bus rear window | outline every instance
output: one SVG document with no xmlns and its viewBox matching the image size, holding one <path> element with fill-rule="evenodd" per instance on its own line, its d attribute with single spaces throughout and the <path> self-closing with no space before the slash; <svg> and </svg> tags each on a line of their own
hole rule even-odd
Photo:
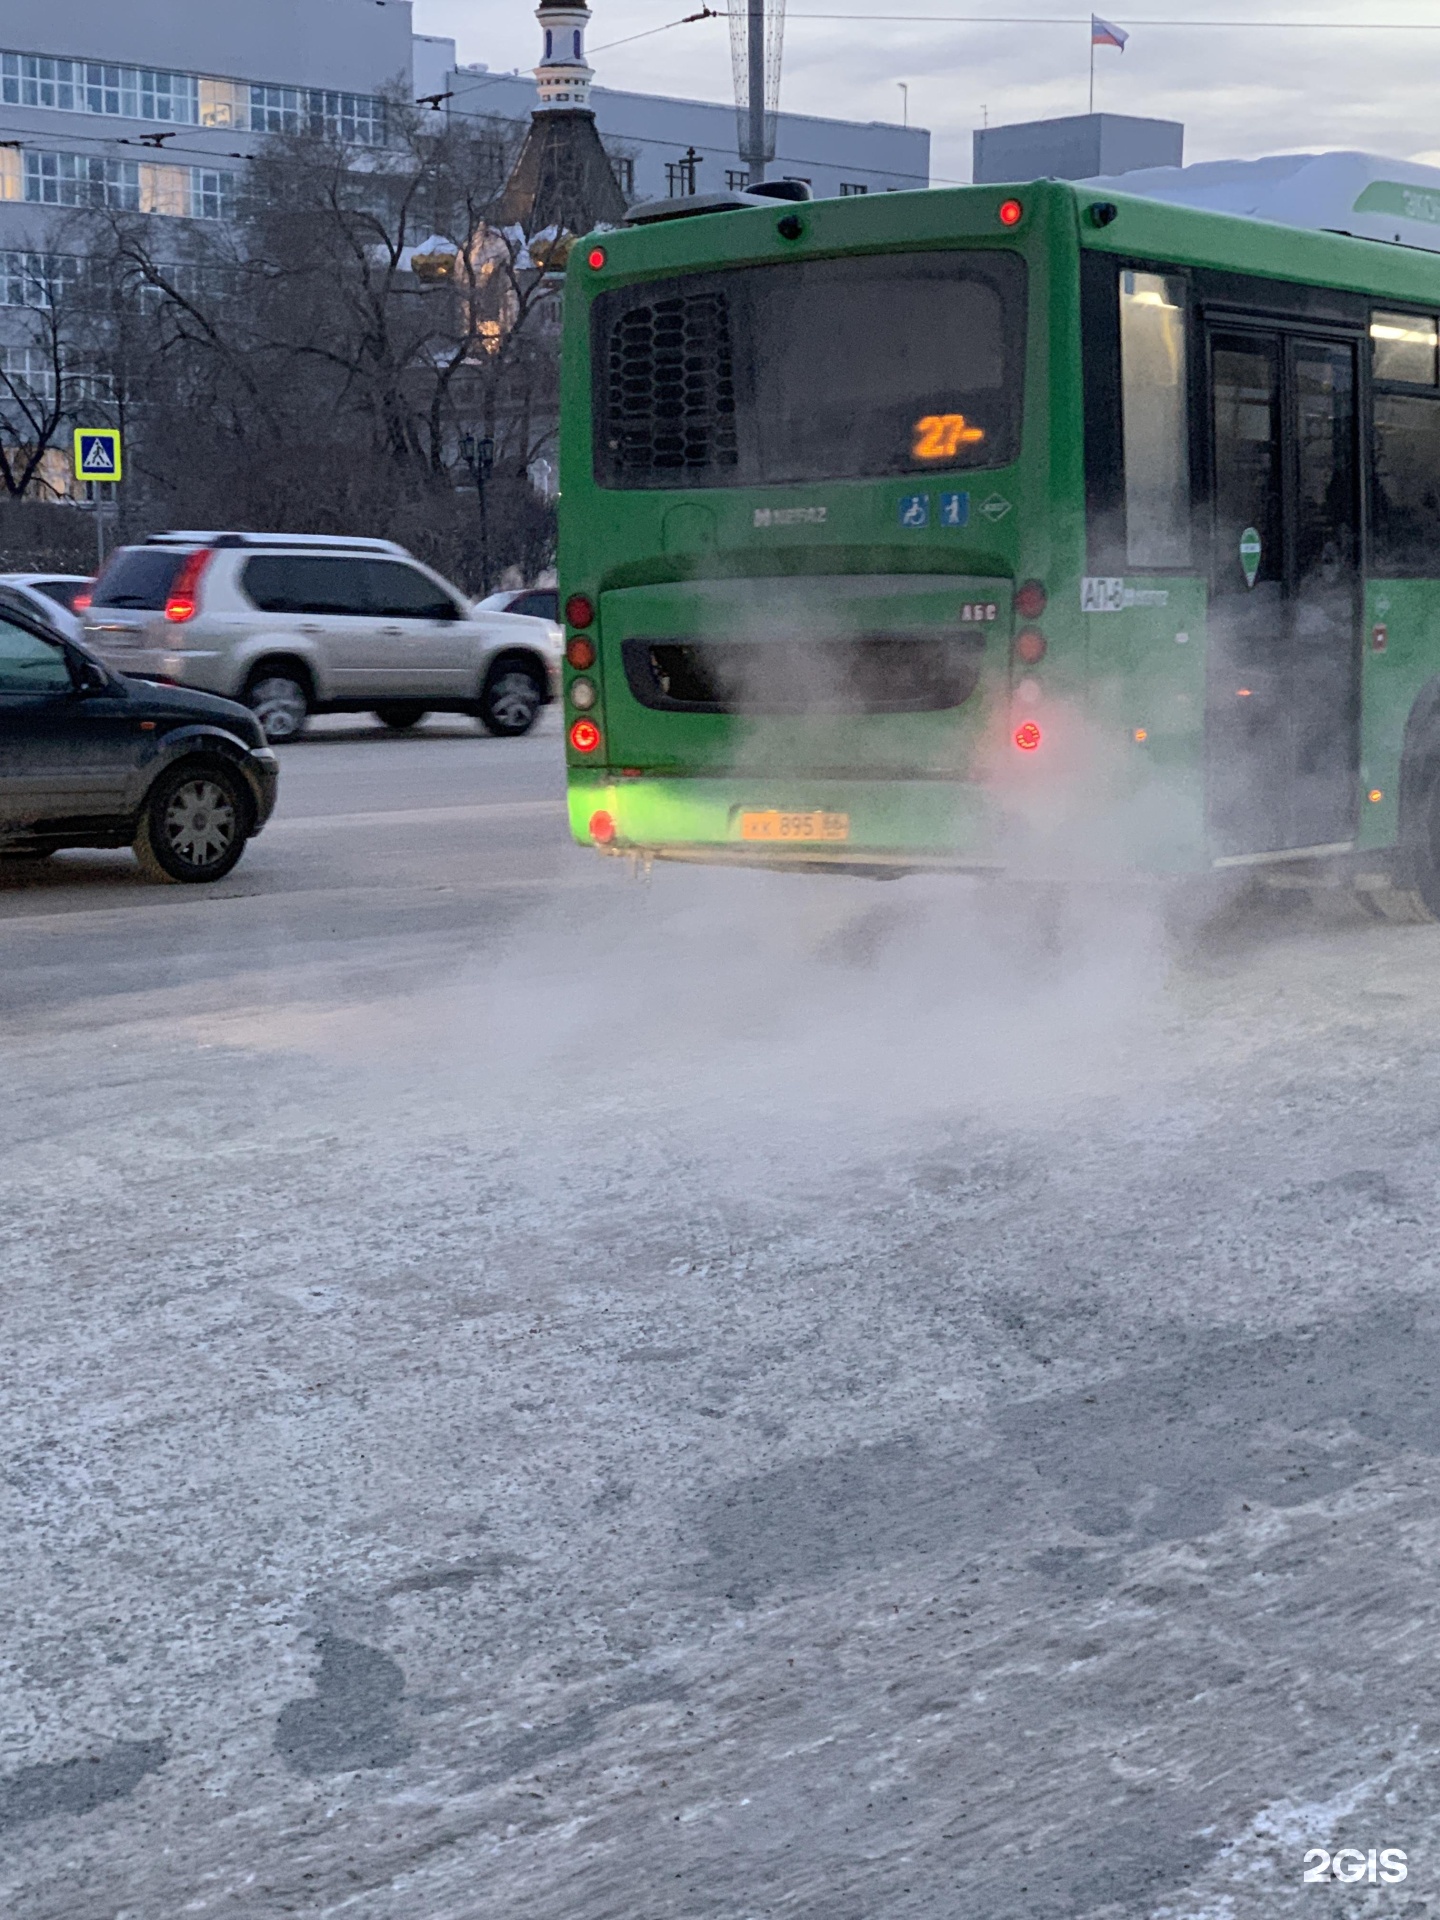
<svg viewBox="0 0 1440 1920">
<path fill-rule="evenodd" d="M 1018 455 L 1024 362 L 1026 267 L 1018 255 L 996 251 L 868 256 L 696 274 L 616 291 L 597 300 L 593 318 L 596 477 L 601 485 L 625 488 L 744 486 L 905 475 L 1002 466 Z"/>
</svg>

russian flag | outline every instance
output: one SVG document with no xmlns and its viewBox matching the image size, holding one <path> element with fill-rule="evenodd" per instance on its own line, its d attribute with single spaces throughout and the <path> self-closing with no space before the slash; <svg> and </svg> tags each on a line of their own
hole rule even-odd
<svg viewBox="0 0 1440 1920">
<path fill-rule="evenodd" d="M 1092 46 L 1110 46 L 1123 51 L 1129 36 L 1126 31 L 1099 17 L 1092 14 Z"/>
</svg>

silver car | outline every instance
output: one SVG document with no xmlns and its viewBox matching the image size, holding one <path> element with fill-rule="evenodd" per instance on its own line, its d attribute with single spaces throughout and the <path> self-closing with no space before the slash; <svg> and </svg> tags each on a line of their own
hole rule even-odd
<svg viewBox="0 0 1440 1920">
<path fill-rule="evenodd" d="M 258 715 L 272 743 L 296 738 L 312 713 L 371 711 L 390 728 L 410 729 L 432 710 L 473 714 L 494 735 L 523 735 L 558 689 L 563 641 L 559 627 L 496 611 L 473 611 L 460 591 L 394 543 L 379 540 L 228 532 L 175 532 L 117 550 L 94 585 L 85 615 L 84 639 L 122 673 L 186 685 L 241 700 Z"/>
<path fill-rule="evenodd" d="M 0 574 L 0 584 L 9 587 L 53 627 L 67 638 L 78 641 L 83 637 L 81 614 L 76 610 L 76 602 L 86 594 L 91 584 L 91 577 L 40 572 Z"/>
</svg>

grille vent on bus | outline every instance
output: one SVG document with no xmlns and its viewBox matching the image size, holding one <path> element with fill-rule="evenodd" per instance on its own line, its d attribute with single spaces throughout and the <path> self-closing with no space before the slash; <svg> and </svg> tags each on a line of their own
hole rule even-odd
<svg viewBox="0 0 1440 1920">
<path fill-rule="evenodd" d="M 728 296 L 721 292 L 695 292 L 632 308 L 616 319 L 609 340 L 607 392 L 607 445 L 613 470 L 670 475 L 737 465 L 733 360 Z"/>
</svg>

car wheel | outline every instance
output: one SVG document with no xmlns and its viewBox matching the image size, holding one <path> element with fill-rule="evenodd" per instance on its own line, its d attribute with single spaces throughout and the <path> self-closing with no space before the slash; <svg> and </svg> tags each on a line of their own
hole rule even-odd
<svg viewBox="0 0 1440 1920">
<path fill-rule="evenodd" d="M 482 691 L 479 714 L 482 724 L 493 736 L 514 737 L 528 733 L 543 705 L 544 690 L 531 669 L 517 661 L 499 666 L 491 672 Z"/>
<path fill-rule="evenodd" d="M 177 768 L 159 778 L 147 799 L 133 849 L 146 876 L 157 881 L 199 883 L 220 880 L 234 868 L 244 850 L 250 828 L 251 800 L 240 776 L 217 764 Z"/>
<path fill-rule="evenodd" d="M 387 728 L 397 731 L 404 731 L 414 728 L 426 717 L 427 710 L 418 704 L 394 703 L 375 709 L 375 717 Z"/>
<path fill-rule="evenodd" d="M 278 669 L 260 669 L 246 687 L 244 700 L 260 721 L 270 744 L 283 743 L 299 737 L 307 722 L 310 706 L 308 688 L 292 673 Z"/>
</svg>

